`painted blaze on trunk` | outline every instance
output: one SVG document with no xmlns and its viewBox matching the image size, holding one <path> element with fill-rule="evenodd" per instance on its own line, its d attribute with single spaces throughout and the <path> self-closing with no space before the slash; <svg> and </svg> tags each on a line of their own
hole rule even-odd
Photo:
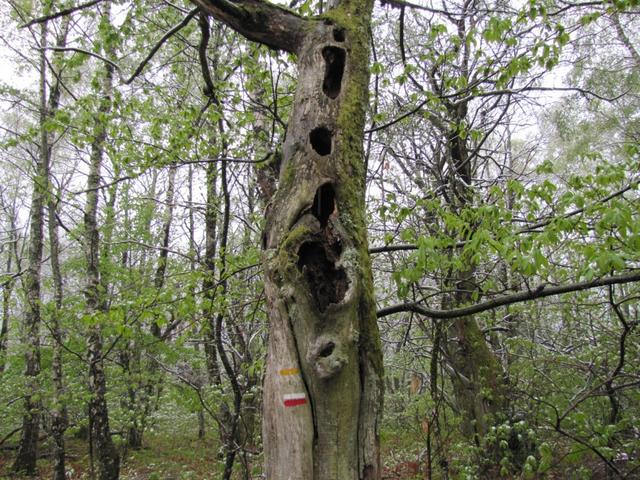
<svg viewBox="0 0 640 480">
<path fill-rule="evenodd" d="M 264 435 L 266 474 L 269 479 L 349 479 L 380 478 L 378 426 L 382 396 L 381 387 L 382 365 L 366 238 L 362 139 L 368 83 L 368 37 L 365 25 L 339 24 L 339 15 L 355 24 L 363 20 L 354 20 L 362 11 L 335 10 L 308 32 L 299 51 L 299 76 L 294 107 L 284 146 L 279 189 L 268 212 L 264 237 L 265 279 L 270 317 L 270 335 L 264 398 Z"/>
</svg>

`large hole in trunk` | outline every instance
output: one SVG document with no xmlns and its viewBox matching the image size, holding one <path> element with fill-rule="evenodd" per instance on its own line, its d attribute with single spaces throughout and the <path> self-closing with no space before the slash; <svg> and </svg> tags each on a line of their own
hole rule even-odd
<svg viewBox="0 0 640 480">
<path fill-rule="evenodd" d="M 321 156 L 325 156 L 330 154 L 332 150 L 332 132 L 325 127 L 317 127 L 311 131 L 309 136 L 311 145 L 314 150 Z"/>
<path fill-rule="evenodd" d="M 320 241 L 310 241 L 302 244 L 298 252 L 298 269 L 304 273 L 310 291 L 320 312 L 325 312 L 329 305 L 339 303 L 343 300 L 349 285 L 348 278 L 343 268 L 335 269 L 335 261 L 341 252 L 341 248 L 338 244 L 330 246 L 328 251 L 324 243 Z"/>
<path fill-rule="evenodd" d="M 319 187 L 313 200 L 312 213 L 319 221 L 322 228 L 326 227 L 330 216 L 335 211 L 335 192 L 331 183 L 327 183 Z"/>
<path fill-rule="evenodd" d="M 323 47 L 322 54 L 325 61 L 325 74 L 323 84 L 323 92 L 329 97 L 333 99 L 337 98 L 341 90 L 341 84 L 344 72 L 346 56 L 345 50 L 339 47 L 331 46 Z M 340 37 L 340 33 L 337 33 L 338 37 Z M 334 31 L 334 36 L 336 35 L 336 31 Z"/>
</svg>

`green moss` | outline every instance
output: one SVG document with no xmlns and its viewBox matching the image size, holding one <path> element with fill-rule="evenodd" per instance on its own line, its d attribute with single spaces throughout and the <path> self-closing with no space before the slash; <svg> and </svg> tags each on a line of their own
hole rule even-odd
<svg viewBox="0 0 640 480">
<path fill-rule="evenodd" d="M 282 274 L 289 276 L 293 273 L 292 270 L 296 271 L 298 258 L 297 253 L 301 244 L 313 233 L 310 228 L 306 226 L 298 226 L 289 232 L 282 241 L 278 250 L 277 263 L 277 270 Z"/>
<path fill-rule="evenodd" d="M 360 352 L 368 357 L 369 362 L 382 380 L 383 370 L 381 343 L 378 331 L 374 293 L 366 230 L 365 211 L 365 175 L 363 139 L 369 90 L 369 25 L 372 6 L 369 0 L 342 2 L 340 7 L 330 10 L 324 17 L 345 30 L 346 34 L 348 61 L 337 121 L 338 130 L 340 134 L 339 157 L 336 163 L 338 179 L 336 192 L 341 222 L 354 242 L 357 252 L 358 261 L 354 263 L 362 282 L 362 288 L 359 309 Z"/>
<path fill-rule="evenodd" d="M 292 161 L 286 163 L 286 165 L 281 175 L 281 182 L 280 189 L 289 189 L 291 185 L 293 185 L 295 178 L 295 169 Z"/>
</svg>

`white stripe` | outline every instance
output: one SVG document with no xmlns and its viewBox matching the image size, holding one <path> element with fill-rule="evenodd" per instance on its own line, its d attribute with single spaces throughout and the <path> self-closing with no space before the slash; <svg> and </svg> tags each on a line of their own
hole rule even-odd
<svg viewBox="0 0 640 480">
<path fill-rule="evenodd" d="M 284 394 L 284 400 L 291 400 L 304 399 L 306 398 L 306 394 L 304 393 L 295 393 L 291 394 Z"/>
</svg>

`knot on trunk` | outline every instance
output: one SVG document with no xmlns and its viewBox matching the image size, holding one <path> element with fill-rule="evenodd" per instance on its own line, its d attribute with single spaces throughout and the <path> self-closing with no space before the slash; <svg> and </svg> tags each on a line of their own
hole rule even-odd
<svg viewBox="0 0 640 480">
<path fill-rule="evenodd" d="M 341 352 L 339 340 L 325 336 L 321 336 L 315 342 L 309 350 L 308 361 L 312 366 L 317 376 L 321 379 L 328 379 L 338 374 L 347 363 L 346 356 Z"/>
</svg>

